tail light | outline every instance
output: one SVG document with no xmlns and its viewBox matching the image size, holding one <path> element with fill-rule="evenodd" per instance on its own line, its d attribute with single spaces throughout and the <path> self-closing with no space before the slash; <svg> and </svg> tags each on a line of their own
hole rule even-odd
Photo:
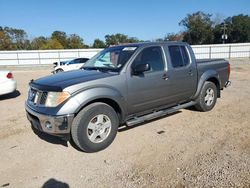
<svg viewBox="0 0 250 188">
<path fill-rule="evenodd" d="M 13 79 L 13 74 L 9 72 L 6 77 L 9 79 Z"/>
<path fill-rule="evenodd" d="M 229 80 L 231 70 L 230 63 L 228 63 L 228 78 Z"/>
</svg>

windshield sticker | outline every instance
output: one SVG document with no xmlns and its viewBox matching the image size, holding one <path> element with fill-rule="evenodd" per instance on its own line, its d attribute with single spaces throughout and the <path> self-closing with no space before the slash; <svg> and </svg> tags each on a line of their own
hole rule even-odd
<svg viewBox="0 0 250 188">
<path fill-rule="evenodd" d="M 124 47 L 122 51 L 132 51 L 136 50 L 137 47 L 125 47 L 125 49 Z"/>
</svg>

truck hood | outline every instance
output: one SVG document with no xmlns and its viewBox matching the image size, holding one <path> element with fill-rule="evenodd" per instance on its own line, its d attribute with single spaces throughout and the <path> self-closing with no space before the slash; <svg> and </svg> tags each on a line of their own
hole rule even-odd
<svg viewBox="0 0 250 188">
<path fill-rule="evenodd" d="M 85 82 L 99 79 L 114 76 L 119 74 L 115 72 L 103 72 L 96 70 L 84 70 L 80 69 L 80 70 L 69 71 L 67 72 L 63 72 L 56 74 L 40 78 L 36 80 L 31 80 L 30 85 L 30 86 L 38 89 L 42 91 L 61 91 L 66 87 Z"/>
</svg>

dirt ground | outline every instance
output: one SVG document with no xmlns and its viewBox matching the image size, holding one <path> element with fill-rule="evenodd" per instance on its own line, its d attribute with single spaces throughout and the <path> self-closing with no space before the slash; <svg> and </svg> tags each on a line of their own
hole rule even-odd
<svg viewBox="0 0 250 188">
<path fill-rule="evenodd" d="M 230 62 L 232 69 L 231 76 L 232 86 L 222 91 L 222 98 L 218 99 L 216 106 L 211 112 L 202 113 L 188 109 L 182 110 L 175 114 L 128 129 L 124 128 L 120 130 L 113 144 L 103 151 L 90 154 L 78 151 L 70 144 L 42 134 L 34 134 L 26 117 L 24 107 L 24 102 L 27 96 L 28 84 L 29 80 L 50 74 L 50 70 L 41 70 L 25 71 L 17 70 L 13 72 L 18 84 L 18 91 L 12 95 L 0 97 L 0 187 L 117 187 L 246 187 L 250 187 L 250 60 L 235 60 Z"/>
</svg>

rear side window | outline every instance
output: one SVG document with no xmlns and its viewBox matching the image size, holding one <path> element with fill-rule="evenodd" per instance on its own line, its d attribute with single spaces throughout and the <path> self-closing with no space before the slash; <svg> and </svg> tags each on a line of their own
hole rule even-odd
<svg viewBox="0 0 250 188">
<path fill-rule="evenodd" d="M 189 63 L 190 62 L 188 53 L 185 47 L 186 46 L 169 46 L 169 50 L 172 66 L 175 68 L 182 67 L 188 65 Z"/>
<path fill-rule="evenodd" d="M 183 59 L 183 63 L 185 67 L 187 65 L 190 63 L 189 56 L 187 50 L 185 46 L 180 46 L 182 54 Z"/>
</svg>

